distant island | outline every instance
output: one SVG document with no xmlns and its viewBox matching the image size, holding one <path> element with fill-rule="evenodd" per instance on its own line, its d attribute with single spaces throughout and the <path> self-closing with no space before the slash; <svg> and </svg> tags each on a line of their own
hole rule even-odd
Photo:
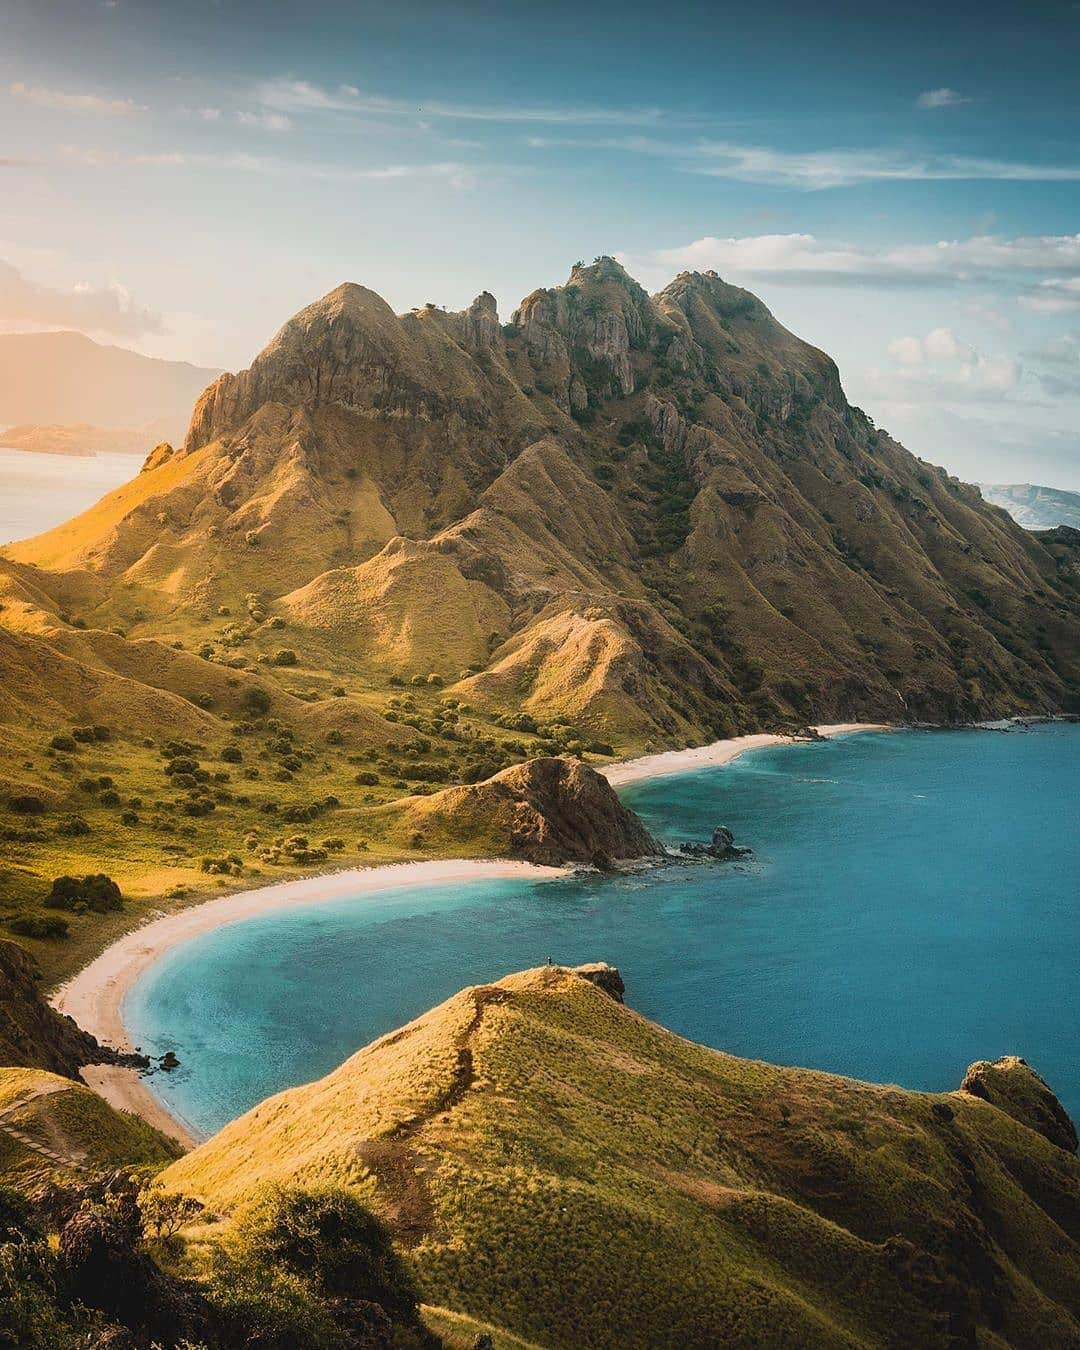
<svg viewBox="0 0 1080 1350">
<path fill-rule="evenodd" d="M 157 440 L 152 430 L 105 428 L 84 423 L 43 425 L 27 424 L 13 426 L 0 433 L 0 447 L 38 453 L 79 457 L 86 457 L 101 453 L 146 454 Z"/>
<path fill-rule="evenodd" d="M 102 428 L 145 428 L 147 433 L 139 450 L 147 450 L 159 441 L 182 435 L 194 399 L 221 371 L 184 362 L 155 359 L 121 347 L 97 343 L 80 332 L 65 331 L 0 334 L 0 426 L 70 427 L 81 424 Z"/>
<path fill-rule="evenodd" d="M 1026 528 L 1036 530 L 1055 528 L 1062 525 L 1080 529 L 1080 493 L 1046 486 L 1027 484 L 978 484 L 979 488 L 985 500 L 1006 510 L 1020 524 Z"/>
</svg>

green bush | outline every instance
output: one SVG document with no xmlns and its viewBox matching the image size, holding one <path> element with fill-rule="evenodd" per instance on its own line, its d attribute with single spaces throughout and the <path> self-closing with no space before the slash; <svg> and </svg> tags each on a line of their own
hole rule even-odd
<svg viewBox="0 0 1080 1350">
<path fill-rule="evenodd" d="M 263 716 L 268 712 L 271 706 L 271 697 L 263 688 L 256 686 L 252 686 L 246 690 L 243 698 L 244 706 L 251 712 L 258 716 Z"/>
<path fill-rule="evenodd" d="M 42 814 L 47 809 L 44 800 L 39 797 L 31 795 L 18 795 L 9 798 L 8 805 L 11 811 L 18 814 Z"/>
<path fill-rule="evenodd" d="M 280 649 L 272 656 L 272 664 L 279 667 L 297 666 L 298 662 L 297 653 L 292 649 Z"/>
<path fill-rule="evenodd" d="M 236 1217 L 233 1231 L 236 1248 L 250 1266 L 269 1268 L 301 1278 L 323 1297 L 373 1301 L 398 1318 L 416 1319 L 419 1301 L 415 1287 L 383 1224 L 345 1187 L 328 1186 L 307 1190 L 271 1185 L 260 1188 Z"/>
<path fill-rule="evenodd" d="M 73 910 L 81 906 L 100 914 L 120 910 L 123 906 L 123 898 L 118 884 L 105 874 L 90 874 L 80 878 L 64 875 L 55 879 L 50 892 L 44 902 L 46 908 Z"/>
<path fill-rule="evenodd" d="M 70 935 L 68 921 L 58 915 L 23 914 L 15 916 L 7 921 L 8 929 L 18 935 L 41 939 L 67 939 Z"/>
</svg>

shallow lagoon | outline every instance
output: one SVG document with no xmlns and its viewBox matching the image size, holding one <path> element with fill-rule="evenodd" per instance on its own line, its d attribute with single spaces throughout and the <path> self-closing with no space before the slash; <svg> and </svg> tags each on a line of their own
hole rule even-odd
<svg viewBox="0 0 1080 1350">
<path fill-rule="evenodd" d="M 470 984 L 552 959 L 565 965 L 604 958 L 621 967 L 632 1006 L 686 1036 L 738 1054 L 936 1091 L 956 1087 L 969 1061 L 1017 1052 L 1042 1072 L 1074 1115 L 1080 1115 L 1080 792 L 1080 725 L 1058 725 L 1006 732 L 857 734 L 821 744 L 780 747 L 748 753 L 728 766 L 636 784 L 621 793 L 667 841 L 704 838 L 721 821 L 756 852 L 747 864 L 674 864 L 628 876 L 525 883 L 516 880 L 421 888 L 273 912 L 207 933 L 169 952 L 128 992 L 123 1015 L 135 1041 L 154 1054 L 175 1048 L 183 1067 L 151 1082 L 171 1110 L 204 1135 L 271 1093 L 324 1074 L 364 1044 Z"/>
</svg>

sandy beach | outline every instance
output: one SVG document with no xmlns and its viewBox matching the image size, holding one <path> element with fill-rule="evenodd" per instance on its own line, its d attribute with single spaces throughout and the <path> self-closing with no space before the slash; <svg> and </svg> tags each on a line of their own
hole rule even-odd
<svg viewBox="0 0 1080 1350">
<path fill-rule="evenodd" d="M 513 877 L 536 879 L 564 876 L 564 870 L 503 859 L 478 860 L 430 860 L 339 871 L 315 877 L 282 882 L 210 900 L 186 910 L 154 918 L 119 939 L 58 990 L 52 998 L 53 1006 L 106 1044 L 122 1049 L 134 1050 L 122 1020 L 123 999 L 138 977 L 172 947 L 214 928 L 285 907 L 349 897 L 354 899 L 395 888 Z M 703 747 L 658 753 L 609 765 L 599 770 L 613 786 L 727 763 L 749 750 L 792 742 L 792 737 L 763 733 L 722 740 Z M 106 1065 L 86 1067 L 83 1079 L 115 1107 L 137 1114 L 190 1148 L 199 1141 L 167 1111 L 136 1070 Z M 825 738 L 860 731 L 890 729 L 883 724 L 849 723 L 818 726 L 817 731 Z"/>
<path fill-rule="evenodd" d="M 120 1049 L 134 1050 L 121 1017 L 125 994 L 142 973 L 172 947 L 212 929 L 281 908 L 348 897 L 359 899 L 371 894 L 397 888 L 516 877 L 538 879 L 564 876 L 563 870 L 504 859 L 477 860 L 431 860 L 340 871 L 319 876 L 283 882 L 213 899 L 177 913 L 161 915 L 118 939 L 53 995 L 51 1004 L 104 1043 Z M 101 1065 L 84 1068 L 83 1079 L 115 1107 L 136 1113 L 189 1148 L 198 1141 L 165 1108 L 135 1069 Z"/>
<path fill-rule="evenodd" d="M 646 779 L 682 773 L 708 767 L 723 766 L 748 751 L 775 745 L 794 743 L 795 738 L 779 734 L 759 733 L 722 740 L 700 747 L 662 752 L 615 763 L 598 770 L 615 787 Z M 884 731 L 892 729 L 886 724 L 858 723 L 817 725 L 816 731 L 825 738 L 863 731 Z"/>
</svg>

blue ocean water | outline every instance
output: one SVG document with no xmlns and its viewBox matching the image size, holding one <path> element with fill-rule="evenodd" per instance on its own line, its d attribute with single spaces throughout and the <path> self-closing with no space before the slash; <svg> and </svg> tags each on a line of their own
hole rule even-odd
<svg viewBox="0 0 1080 1350">
<path fill-rule="evenodd" d="M 632 1007 L 686 1036 L 733 1053 L 929 1090 L 955 1088 L 970 1061 L 1018 1052 L 1039 1070 L 1077 1117 L 1080 1109 L 1080 725 L 1056 725 L 1006 732 L 858 734 L 820 744 L 778 747 L 747 754 L 729 766 L 635 784 L 622 795 L 666 840 L 703 839 L 722 821 L 755 850 L 752 862 L 671 865 L 628 876 L 429 887 L 279 911 L 205 934 L 167 953 L 129 992 L 123 1014 L 134 1039 L 153 1054 L 175 1048 L 183 1067 L 152 1079 L 153 1088 L 197 1133 L 209 1133 L 272 1092 L 321 1076 L 361 1046 L 470 984 L 544 962 L 610 961 L 622 969 Z"/>
</svg>

